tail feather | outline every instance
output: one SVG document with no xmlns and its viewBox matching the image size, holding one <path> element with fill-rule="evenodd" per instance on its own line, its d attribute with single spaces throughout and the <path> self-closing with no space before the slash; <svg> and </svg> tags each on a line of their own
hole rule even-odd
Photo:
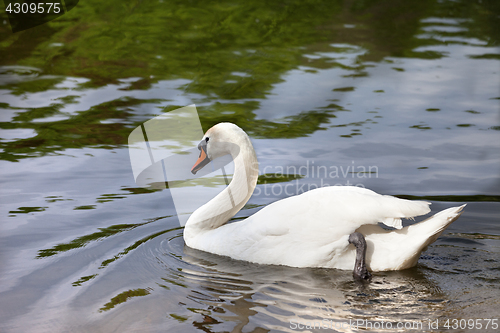
<svg viewBox="0 0 500 333">
<path fill-rule="evenodd" d="M 459 218 L 466 204 L 458 207 L 452 207 L 442 211 L 423 221 L 413 225 L 408 226 L 408 235 L 411 237 L 420 237 L 424 240 L 415 250 L 409 261 L 410 266 L 406 267 L 407 268 L 415 266 L 420 254 L 426 250 L 428 246 L 437 240 L 437 239 L 449 225 Z"/>
<path fill-rule="evenodd" d="M 398 230 L 389 231 L 375 225 L 367 225 L 360 227 L 357 231 L 361 232 L 365 236 L 368 247 L 366 257 L 369 268 L 374 271 L 401 270 L 415 266 L 422 252 L 441 235 L 444 230 L 461 215 L 463 208 L 467 205 L 449 208 L 438 213 L 425 220 Z"/>
<path fill-rule="evenodd" d="M 425 247 L 435 241 L 450 224 L 459 218 L 462 213 L 463 209 L 466 205 L 465 203 L 464 205 L 457 207 L 452 207 L 442 211 L 425 220 L 420 222 L 413 225 L 408 226 L 409 232 L 411 234 L 416 233 L 414 234 L 429 235 L 427 240 L 425 243 Z"/>
</svg>

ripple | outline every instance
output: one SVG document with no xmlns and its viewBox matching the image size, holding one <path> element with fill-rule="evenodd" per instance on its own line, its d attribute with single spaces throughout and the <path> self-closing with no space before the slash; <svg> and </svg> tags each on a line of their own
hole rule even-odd
<svg viewBox="0 0 500 333">
<path fill-rule="evenodd" d="M 320 322 L 324 320 L 338 323 L 359 319 L 365 320 L 370 317 L 373 321 L 411 322 L 418 318 L 437 318 L 448 307 L 449 299 L 436 282 L 427 277 L 427 268 L 416 268 L 399 272 L 383 272 L 374 274 L 371 284 L 361 284 L 354 281 L 351 272 L 332 269 L 303 269 L 281 266 L 269 266 L 250 263 L 195 250 L 185 246 L 181 229 L 171 230 L 164 232 L 161 237 L 146 245 L 147 249 L 142 251 L 142 260 L 157 277 L 152 279 L 156 282 L 147 293 L 156 294 L 159 288 L 165 290 L 173 297 L 180 307 L 168 314 L 169 318 L 198 325 L 207 321 L 211 322 L 212 327 L 222 327 L 234 321 L 246 323 L 257 322 L 259 326 L 268 329 L 278 327 L 282 330 L 288 330 L 291 321 L 302 322 L 306 320 Z M 433 261 L 442 265 L 446 263 L 434 257 L 426 257 L 423 262 Z M 454 267 L 453 271 L 457 272 L 458 267 Z"/>
</svg>

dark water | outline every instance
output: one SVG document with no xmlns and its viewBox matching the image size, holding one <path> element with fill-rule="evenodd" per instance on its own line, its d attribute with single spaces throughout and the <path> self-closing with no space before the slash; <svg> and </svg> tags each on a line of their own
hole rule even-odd
<svg viewBox="0 0 500 333">
<path fill-rule="evenodd" d="M 59 20 L 13 35 L 3 13 L 0 28 L 0 166 L 1 170 L 0 299 L 0 332 L 181 332 L 402 331 L 395 326 L 400 322 L 410 331 L 445 331 L 446 319 L 453 331 L 478 331 L 477 318 L 485 330 L 486 319 L 500 319 L 500 13 L 499 1 L 295 1 L 272 3 L 253 1 L 242 4 L 226 2 L 154 2 L 84 1 Z M 417 267 L 399 272 L 376 273 L 370 285 L 356 284 L 348 271 L 260 266 L 185 248 L 170 191 L 139 187 L 134 183 L 126 141 L 130 131 L 155 115 L 196 103 L 204 131 L 219 121 L 233 121 L 249 133 L 256 149 L 262 175 L 255 194 L 236 218 L 249 216 L 265 205 L 289 195 L 283 191 L 298 193 L 323 185 L 361 185 L 381 193 L 431 200 L 433 212 L 468 202 L 465 212 L 422 256 Z M 306 323 L 325 326 L 307 330 Z M 491 321 L 486 331 L 495 331 Z"/>
</svg>

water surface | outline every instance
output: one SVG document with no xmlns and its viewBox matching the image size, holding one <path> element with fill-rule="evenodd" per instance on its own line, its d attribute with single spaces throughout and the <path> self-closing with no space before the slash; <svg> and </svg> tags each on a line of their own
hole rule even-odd
<svg viewBox="0 0 500 333">
<path fill-rule="evenodd" d="M 322 329 L 299 329 L 298 323 L 327 323 L 333 331 L 366 331 L 365 327 L 341 326 L 352 321 L 404 323 L 409 331 L 431 331 L 429 321 L 443 324 L 449 319 L 498 318 L 500 287 L 500 79 L 500 10 L 496 1 L 302 1 L 274 3 L 253 1 L 242 4 L 213 2 L 171 3 L 131 3 L 84 1 L 59 20 L 12 35 L 5 21 L 0 27 L 0 166 L 1 170 L 0 299 L 0 330 L 7 332 L 161 332 L 259 332 L 326 331 Z M 328 269 L 301 269 L 250 264 L 186 248 L 169 190 L 137 187 L 133 179 L 126 139 L 135 127 L 159 114 L 195 103 L 204 130 L 221 121 L 235 122 L 251 136 L 260 164 L 261 177 L 253 197 L 235 219 L 247 217 L 271 202 L 321 186 L 354 185 L 367 187 L 380 193 L 431 201 L 432 212 L 467 203 L 464 214 L 421 257 L 417 267 L 399 272 L 376 273 L 371 284 L 361 285 L 352 280 L 351 272 Z M 398 331 L 394 328 L 368 331 Z"/>
</svg>

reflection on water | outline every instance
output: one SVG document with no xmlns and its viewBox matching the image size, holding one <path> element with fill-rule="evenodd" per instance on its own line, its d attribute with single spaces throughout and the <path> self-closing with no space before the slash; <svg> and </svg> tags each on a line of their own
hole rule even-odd
<svg viewBox="0 0 500 333">
<path fill-rule="evenodd" d="M 298 269 L 283 267 L 270 267 L 234 262 L 185 248 L 185 260 L 209 270 L 208 276 L 204 276 L 198 284 L 204 295 L 214 300 L 221 297 L 224 302 L 222 308 L 227 310 L 229 317 L 233 312 L 238 314 L 241 310 L 238 302 L 247 303 L 248 309 L 254 310 L 246 313 L 243 322 L 251 326 L 254 317 L 280 327 L 283 331 L 292 331 L 293 322 L 302 324 L 326 321 L 326 326 L 331 325 L 335 328 L 340 328 L 342 323 L 368 321 L 413 322 L 422 315 L 431 318 L 438 316 L 446 301 L 436 285 L 425 278 L 424 274 L 417 270 L 378 274 L 369 285 L 353 281 L 351 272 L 340 271 L 331 269 Z M 201 274 L 192 270 L 183 270 L 188 276 Z M 231 279 L 227 277 L 228 273 L 235 274 Z M 218 318 L 218 313 L 211 313 L 213 317 Z"/>
<path fill-rule="evenodd" d="M 180 227 L 153 233 L 141 241 L 148 242 L 147 247 L 133 249 L 139 251 L 125 266 L 133 265 L 132 269 L 123 266 L 100 277 L 96 274 L 82 277 L 72 285 L 85 290 L 74 295 L 63 319 L 90 327 L 96 326 L 104 329 L 118 326 L 129 327 L 137 323 L 148 324 L 148 330 L 160 330 L 163 325 L 188 331 L 190 327 L 210 332 L 234 330 L 249 331 L 266 331 L 275 329 L 292 333 L 298 326 L 317 325 L 317 329 L 332 328 L 336 331 L 348 332 L 361 330 L 378 325 L 404 325 L 410 331 L 428 329 L 429 322 L 460 315 L 461 301 L 449 298 L 461 287 L 460 274 L 467 274 L 465 281 L 485 284 L 483 288 L 475 288 L 479 292 L 498 287 L 498 260 L 493 259 L 494 254 L 477 248 L 484 245 L 478 242 L 464 244 L 470 250 L 465 254 L 447 250 L 450 246 L 460 246 L 466 238 L 444 238 L 439 244 L 431 246 L 418 267 L 400 272 L 384 272 L 375 274 L 371 283 L 354 282 L 351 272 L 332 269 L 302 269 L 279 266 L 265 266 L 230 259 L 191 249 L 184 245 Z M 482 295 L 483 300 L 496 303 L 496 295 Z M 50 310 L 37 309 L 50 319 L 56 320 Z M 133 274 L 127 282 L 118 275 Z M 443 284 L 443 280 L 454 280 L 451 287 Z M 126 256 L 133 247 L 129 247 L 120 253 Z M 392 331 L 378 327 L 377 331 Z M 117 311 L 119 315 L 113 315 L 111 311 Z M 106 267 L 101 265 L 96 272 Z M 94 284 L 87 283 L 96 278 Z M 145 311 L 134 311 L 139 308 Z"/>
<path fill-rule="evenodd" d="M 0 26 L 0 162 L 2 172 L 0 208 L 0 328 L 1 332 L 126 331 L 213 332 L 324 331 L 324 327 L 307 329 L 302 324 L 326 324 L 333 331 L 398 331 L 386 328 L 369 328 L 365 324 L 404 323 L 408 331 L 428 331 L 429 320 L 498 318 L 500 232 L 499 75 L 499 1 L 290 1 L 280 4 L 254 0 L 239 4 L 225 2 L 145 3 L 124 5 L 113 0 L 98 4 L 88 0 L 56 21 L 12 35 L 4 21 Z M 433 212 L 467 202 L 465 213 L 421 256 L 418 267 L 400 272 L 377 273 L 370 284 L 355 283 L 350 272 L 327 269 L 301 269 L 250 264 L 185 248 L 169 188 L 161 183 L 138 188 L 134 181 L 126 142 L 131 130 L 159 114 L 196 103 L 203 130 L 223 120 L 236 123 L 251 135 L 261 167 L 256 193 L 232 222 L 246 218 L 271 202 L 324 184 L 357 185 L 404 198 L 431 200 Z M 195 202 L 197 190 L 224 182 L 216 178 L 213 183 L 190 182 L 182 185 Z M 329 173 L 314 173 L 322 167 Z"/>
</svg>

